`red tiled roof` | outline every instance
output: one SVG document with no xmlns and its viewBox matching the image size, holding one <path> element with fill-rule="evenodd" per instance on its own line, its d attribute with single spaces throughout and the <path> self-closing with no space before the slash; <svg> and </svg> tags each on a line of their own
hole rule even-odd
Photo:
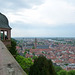
<svg viewBox="0 0 75 75">
<path fill-rule="evenodd" d="M 71 59 L 71 57 L 68 61 L 71 63 L 75 63 L 75 59 Z"/>
</svg>

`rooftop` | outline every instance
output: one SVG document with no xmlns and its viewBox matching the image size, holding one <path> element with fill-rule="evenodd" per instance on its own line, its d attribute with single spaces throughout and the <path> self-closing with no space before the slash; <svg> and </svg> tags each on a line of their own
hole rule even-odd
<svg viewBox="0 0 75 75">
<path fill-rule="evenodd" d="M 10 28 L 9 23 L 7 17 L 1 13 L 0 14 L 0 28 L 6 28 L 11 29 L 11 26 Z"/>
</svg>

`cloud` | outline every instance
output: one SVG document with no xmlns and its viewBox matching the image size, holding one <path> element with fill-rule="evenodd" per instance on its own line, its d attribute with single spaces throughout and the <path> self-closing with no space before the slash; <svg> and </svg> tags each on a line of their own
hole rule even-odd
<svg viewBox="0 0 75 75">
<path fill-rule="evenodd" d="M 55 24 L 67 23 L 71 22 L 69 23 L 75 23 L 74 19 L 75 21 L 75 6 L 73 6 L 66 2 L 62 0 L 47 0 L 47 2 L 43 5 L 41 5 L 40 11 L 41 9 L 42 19 L 43 17 L 45 21 L 47 18 L 48 22 L 47 20 L 46 23 L 50 23 L 51 19 L 52 21 L 52 22 L 56 23 Z"/>
<path fill-rule="evenodd" d="M 53 36 L 58 37 L 60 36 L 61 37 L 65 36 L 63 37 L 74 37 L 75 35 L 74 36 L 75 29 L 75 25 L 73 24 L 65 24 L 67 25 L 63 24 L 65 25 L 61 25 L 54 27 L 49 27 L 45 26 L 47 27 L 41 26 L 39 27 L 38 25 L 37 27 L 30 24 L 23 24 L 18 22 L 18 23 L 13 24 L 12 27 L 13 25 L 12 30 L 12 36 L 17 37 L 17 36 L 20 37 L 24 37 L 22 36 L 29 37 L 55 37 Z"/>
<path fill-rule="evenodd" d="M 27 7 L 27 9 L 31 8 L 35 5 L 39 5 L 43 3 L 45 1 L 43 0 L 39 1 L 41 0 L 0 0 L 0 9 L 7 10 L 5 9 L 9 10 L 7 9 L 15 11 L 23 8 L 26 9 Z"/>
<path fill-rule="evenodd" d="M 63 0 L 73 6 L 75 6 L 75 0 Z"/>
<path fill-rule="evenodd" d="M 39 0 L 38 2 L 33 0 L 33 1 L 28 1 L 31 3 L 32 2 L 32 5 L 34 5 L 32 8 L 30 9 L 25 9 L 23 8 L 16 11 L 15 12 L 13 11 L 6 14 L 8 17 L 10 21 L 11 22 L 15 22 L 20 21 L 25 23 L 34 24 L 32 25 L 37 24 L 40 26 L 41 25 L 42 26 L 46 25 L 47 26 L 54 26 L 61 25 L 63 22 L 63 24 L 70 23 L 75 23 L 75 6 L 72 6 L 69 2 L 62 0 L 46 0 L 43 4 L 40 4 L 40 2 Z M 33 4 L 39 4 L 41 5 L 36 6 L 38 5 L 35 5 Z"/>
<path fill-rule="evenodd" d="M 8 17 L 10 24 L 10 25 L 13 29 L 12 30 L 12 36 L 21 36 L 19 35 L 24 36 L 64 36 L 68 35 L 67 36 L 71 35 L 73 36 L 73 34 L 70 34 L 74 32 L 75 32 L 75 6 L 74 2 L 75 4 L 74 0 L 7 0 L 3 1 L 5 0 L 0 0 L 0 8 L 3 13 Z M 22 33 L 27 32 L 24 34 Z M 64 32 L 63 30 L 64 28 Z M 30 35 L 27 35 L 28 34 Z"/>
</svg>

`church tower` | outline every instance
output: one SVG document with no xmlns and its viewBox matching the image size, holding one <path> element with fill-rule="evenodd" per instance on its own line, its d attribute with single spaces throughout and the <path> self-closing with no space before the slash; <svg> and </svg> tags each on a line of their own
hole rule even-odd
<svg viewBox="0 0 75 75">
<path fill-rule="evenodd" d="M 37 48 L 37 39 L 35 37 L 35 48 Z"/>
</svg>

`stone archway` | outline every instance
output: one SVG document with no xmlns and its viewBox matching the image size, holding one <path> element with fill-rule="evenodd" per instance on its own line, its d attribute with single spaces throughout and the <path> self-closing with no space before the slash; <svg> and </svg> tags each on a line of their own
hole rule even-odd
<svg viewBox="0 0 75 75">
<path fill-rule="evenodd" d="M 6 30 L 0 29 L 0 40 L 10 40 L 11 38 L 11 30 Z"/>
</svg>

